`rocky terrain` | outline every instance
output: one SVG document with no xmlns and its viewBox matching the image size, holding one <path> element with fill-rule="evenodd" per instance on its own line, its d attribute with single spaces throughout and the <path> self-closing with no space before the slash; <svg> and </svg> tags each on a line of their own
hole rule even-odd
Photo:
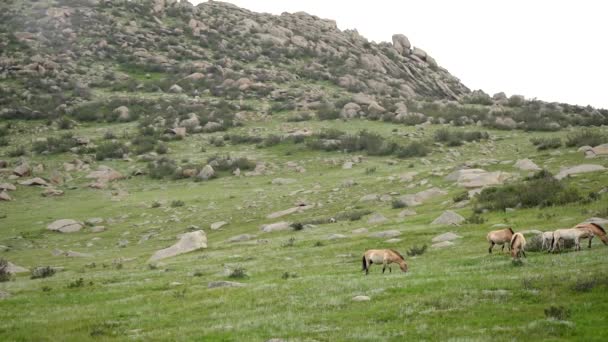
<svg viewBox="0 0 608 342">
<path fill-rule="evenodd" d="M 608 110 L 470 90 L 403 34 L 386 37 L 390 42 L 375 43 L 350 30 L 340 31 L 334 22 L 304 13 L 258 14 L 216 0 L 194 6 L 186 1 L 56 0 L 8 0 L 0 4 L 0 308 L 1 340 L 313 340 L 390 340 L 499 339 L 604 340 L 605 332 L 591 328 L 602 324 L 608 305 L 601 298 L 608 285 L 606 259 L 608 248 L 595 238 L 590 249 L 550 254 L 540 251 L 539 233 L 585 222 L 608 223 Z M 506 227 L 522 232 L 528 240 L 528 258 L 514 263 L 506 253 L 487 254 L 486 232 Z M 375 265 L 366 277 L 361 270 L 361 255 L 371 248 L 393 248 L 405 255 L 410 271 L 384 273 Z"/>
</svg>

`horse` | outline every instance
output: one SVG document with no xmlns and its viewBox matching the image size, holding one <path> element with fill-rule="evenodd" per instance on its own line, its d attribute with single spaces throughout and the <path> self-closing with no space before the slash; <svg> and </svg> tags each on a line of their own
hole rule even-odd
<svg viewBox="0 0 608 342">
<path fill-rule="evenodd" d="M 400 268 L 403 272 L 408 272 L 408 267 L 403 256 L 398 252 L 392 249 L 372 249 L 366 251 L 363 256 L 362 261 L 363 270 L 367 276 L 370 266 L 374 263 L 383 265 L 382 273 L 384 273 L 388 265 L 389 272 L 393 273 L 390 266 L 391 263 L 395 263 L 399 264 Z"/>
<path fill-rule="evenodd" d="M 571 228 L 567 229 L 559 229 L 554 232 L 554 239 L 553 246 L 551 250 L 553 252 L 560 249 L 559 247 L 560 241 L 573 240 L 575 244 L 575 250 L 580 251 L 580 240 L 584 238 L 589 238 L 589 249 L 591 246 L 591 240 L 593 239 L 594 235 L 592 230 L 588 228 Z"/>
<path fill-rule="evenodd" d="M 510 242 L 512 237 L 514 233 L 512 228 L 504 228 L 506 229 L 490 231 L 487 235 L 487 241 L 491 244 L 488 250 L 491 255 L 494 245 L 502 245 L 501 251 L 504 251 L 505 244 Z M 510 250 L 510 245 L 508 249 Z"/>
<path fill-rule="evenodd" d="M 511 254 L 512 258 L 515 259 L 519 259 L 522 255 L 526 257 L 525 251 L 526 241 L 524 236 L 520 233 L 515 233 L 512 237 L 510 242 Z"/>
<path fill-rule="evenodd" d="M 542 244 L 541 246 L 541 250 L 545 250 L 545 247 L 549 252 L 553 244 L 554 234 L 554 232 L 553 231 L 549 231 L 547 232 L 543 232 L 541 235 Z"/>
<path fill-rule="evenodd" d="M 596 236 L 602 241 L 604 245 L 608 245 L 608 239 L 607 234 L 603 227 L 596 223 L 582 223 L 577 225 L 573 228 L 581 229 L 585 228 L 591 230 L 595 236 Z M 589 241 L 589 249 L 591 246 L 591 238 Z"/>
</svg>

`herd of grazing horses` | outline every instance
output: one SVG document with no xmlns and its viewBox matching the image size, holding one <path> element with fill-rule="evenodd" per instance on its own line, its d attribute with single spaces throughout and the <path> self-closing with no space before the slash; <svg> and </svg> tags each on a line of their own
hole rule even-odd
<svg viewBox="0 0 608 342">
<path fill-rule="evenodd" d="M 604 228 L 598 224 L 594 223 L 582 223 L 571 228 L 545 232 L 541 233 L 542 245 L 541 250 L 546 250 L 550 252 L 561 251 L 566 240 L 574 242 L 575 250 L 580 252 L 580 239 L 589 239 L 589 243 L 588 247 L 591 248 L 592 239 L 596 236 L 602 241 L 604 245 L 608 245 L 608 237 Z M 513 259 L 517 260 L 525 256 L 526 239 L 522 233 L 516 233 L 510 228 L 504 229 L 491 231 L 487 235 L 487 240 L 490 244 L 488 251 L 491 255 L 494 245 L 501 245 L 501 252 L 507 244 L 507 246 Z M 408 271 L 408 266 L 403 256 L 395 250 L 391 249 L 372 249 L 365 252 L 362 259 L 362 265 L 364 273 L 367 275 L 372 264 L 383 264 L 382 273 L 384 273 L 387 267 L 392 272 L 390 265 L 394 263 L 398 264 L 403 273 Z"/>
<path fill-rule="evenodd" d="M 572 241 L 577 251 L 581 250 L 580 243 L 580 239 L 589 239 L 588 247 L 591 248 L 592 239 L 596 236 L 606 245 L 608 245 L 608 238 L 606 232 L 603 227 L 595 223 L 583 223 L 567 229 L 558 229 L 554 231 L 542 232 L 541 237 L 542 242 L 541 249 L 550 252 L 557 252 L 563 249 L 565 241 Z M 501 250 L 504 250 L 504 246 L 507 245 L 513 259 L 519 259 L 522 255 L 526 257 L 525 252 L 526 240 L 522 233 L 514 233 L 510 227 L 504 229 L 492 231 L 487 234 L 487 240 L 490 245 L 488 251 L 492 254 L 492 250 L 495 245 L 502 245 Z"/>
</svg>

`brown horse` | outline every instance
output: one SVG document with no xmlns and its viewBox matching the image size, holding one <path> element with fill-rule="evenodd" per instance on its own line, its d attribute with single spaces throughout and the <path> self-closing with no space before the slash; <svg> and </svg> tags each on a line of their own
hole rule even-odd
<svg viewBox="0 0 608 342">
<path fill-rule="evenodd" d="M 408 267 L 403 256 L 398 252 L 394 250 L 390 249 L 372 249 L 366 251 L 363 256 L 362 260 L 363 268 L 362 270 L 366 272 L 366 276 L 369 272 L 369 268 L 374 263 L 383 265 L 382 273 L 384 273 L 387 266 L 393 263 L 399 264 L 400 268 L 403 272 L 408 272 Z M 389 272 L 392 272 L 390 265 L 389 268 Z"/>
<path fill-rule="evenodd" d="M 496 230 L 492 231 L 487 234 L 487 241 L 491 244 L 488 250 L 491 255 L 494 245 L 502 245 L 501 251 L 503 251 L 506 243 L 510 250 L 509 244 L 514 233 L 512 228 L 504 228 L 506 229 Z"/>
<path fill-rule="evenodd" d="M 582 223 L 577 225 L 573 228 L 582 229 L 590 229 L 594 236 L 596 236 L 602 241 L 604 245 L 608 245 L 608 239 L 607 234 L 603 227 L 596 223 Z M 589 241 L 589 249 L 591 246 L 591 238 Z"/>
<path fill-rule="evenodd" d="M 515 233 L 512 237 L 510 244 L 511 251 L 511 255 L 513 259 L 519 259 L 522 255 L 526 257 L 525 251 L 526 241 L 524 236 L 520 233 Z"/>
</svg>

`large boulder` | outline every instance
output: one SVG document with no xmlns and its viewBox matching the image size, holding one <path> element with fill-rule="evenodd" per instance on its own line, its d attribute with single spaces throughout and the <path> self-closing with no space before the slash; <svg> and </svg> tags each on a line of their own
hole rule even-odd
<svg viewBox="0 0 608 342">
<path fill-rule="evenodd" d="M 461 236 L 451 232 L 446 232 L 448 233 L 441 234 L 432 238 L 432 242 L 435 243 L 437 243 L 446 241 L 450 241 L 455 240 L 461 238 Z"/>
<path fill-rule="evenodd" d="M 10 183 L 0 183 L 0 191 L 14 191 L 16 190 L 16 186 Z"/>
<path fill-rule="evenodd" d="M 400 198 L 398 199 L 409 207 L 418 206 L 425 202 L 434 198 L 442 196 L 447 195 L 447 192 L 436 187 L 434 187 L 429 189 L 421 191 L 415 194 L 409 194 L 398 197 Z"/>
<path fill-rule="evenodd" d="M 113 110 L 113 113 L 117 116 L 120 121 L 126 121 L 130 120 L 130 111 L 128 107 L 124 106 L 119 106 Z"/>
<path fill-rule="evenodd" d="M 28 269 L 14 264 L 10 262 L 7 262 L 5 269 L 5 273 L 6 272 L 10 274 L 13 274 L 29 272 L 29 270 Z"/>
<path fill-rule="evenodd" d="M 201 170 L 197 176 L 197 178 L 201 179 L 202 180 L 208 180 L 214 177 L 215 177 L 215 172 L 212 166 L 208 165 L 205 165 Z"/>
<path fill-rule="evenodd" d="M 511 176 L 510 174 L 502 171 L 488 172 L 482 169 L 461 169 L 453 172 L 444 178 L 449 181 L 456 181 L 458 186 L 469 188 L 477 188 L 502 184 L 507 179 Z"/>
<path fill-rule="evenodd" d="M 342 118 L 347 119 L 355 118 L 359 116 L 359 112 L 361 108 L 357 103 L 351 102 L 346 104 L 342 107 L 341 114 L 340 114 Z"/>
<path fill-rule="evenodd" d="M 445 211 L 438 217 L 433 221 L 430 223 L 433 225 L 458 225 L 465 221 L 465 218 L 455 212 L 448 210 L 446 211 Z"/>
<path fill-rule="evenodd" d="M 32 171 L 30 165 L 26 162 L 22 162 L 22 163 L 13 169 L 13 173 L 18 176 L 21 177 L 30 176 Z"/>
<path fill-rule="evenodd" d="M 1 192 L 0 190 L 0 201 L 12 201 L 12 199 L 10 195 L 6 191 L 2 190 Z"/>
<path fill-rule="evenodd" d="M 49 184 L 43 179 L 39 177 L 37 177 L 23 181 L 20 181 L 19 183 L 20 185 L 29 186 L 48 186 Z"/>
<path fill-rule="evenodd" d="M 554 177 L 559 180 L 567 177 L 571 175 L 593 172 L 605 171 L 606 169 L 603 165 L 589 164 L 582 164 L 579 165 L 562 169 L 562 170 Z"/>
<path fill-rule="evenodd" d="M 84 177 L 90 179 L 94 179 L 98 182 L 106 183 L 124 178 L 124 176 L 120 173 L 107 166 L 103 165 L 99 166 L 97 171 L 93 171 Z"/>
<path fill-rule="evenodd" d="M 83 224 L 75 220 L 71 219 L 59 219 L 46 226 L 48 230 L 55 231 L 63 233 L 71 233 L 80 231 L 83 227 Z"/>
<path fill-rule="evenodd" d="M 409 54 L 410 52 L 411 44 L 409 40 L 405 35 L 401 34 L 395 34 L 392 36 L 392 40 L 393 46 L 398 53 L 405 56 Z"/>
<path fill-rule="evenodd" d="M 276 222 L 276 223 L 261 225 L 260 230 L 267 233 L 270 232 L 282 231 L 289 230 L 290 228 L 290 223 L 285 221 L 280 221 L 282 222 Z"/>
<path fill-rule="evenodd" d="M 517 161 L 514 165 L 517 168 L 524 171 L 537 171 L 541 170 L 541 168 L 531 160 L 527 158 L 518 160 Z"/>
<path fill-rule="evenodd" d="M 197 250 L 207 248 L 207 238 L 205 232 L 201 230 L 197 230 L 189 233 L 182 234 L 178 236 L 179 240 L 178 242 L 170 247 L 155 252 L 149 260 L 149 262 L 152 262 L 167 258 L 172 257 Z"/>
</svg>

